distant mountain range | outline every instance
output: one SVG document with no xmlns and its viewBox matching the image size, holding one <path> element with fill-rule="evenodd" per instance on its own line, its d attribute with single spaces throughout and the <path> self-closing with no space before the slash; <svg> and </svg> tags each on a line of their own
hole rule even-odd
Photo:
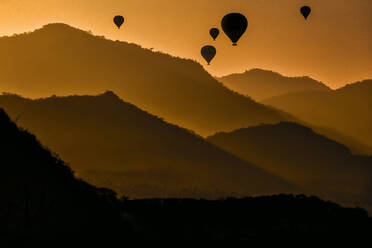
<svg viewBox="0 0 372 248">
<path fill-rule="evenodd" d="M 267 105 L 277 108 L 298 118 L 295 122 L 303 124 L 330 138 L 342 143 L 351 148 L 355 153 L 372 154 L 372 141 L 370 132 L 372 125 L 370 106 L 372 106 L 371 94 L 372 92 L 371 80 L 367 80 L 359 83 L 352 84 L 337 90 L 332 90 L 322 83 L 307 77 L 286 77 L 274 72 L 258 69 L 254 69 L 241 74 L 234 74 L 217 79 L 231 89 L 242 94 L 248 95 L 255 99 Z"/>
<path fill-rule="evenodd" d="M 255 102 L 251 99 L 229 90 L 210 75 L 200 65 L 193 61 L 178 58 L 144 49 L 137 45 L 116 41 L 107 40 L 102 37 L 92 35 L 64 24 L 51 24 L 33 32 L 0 38 L 0 52 L 3 58 L 0 62 L 0 78 L 2 83 L 0 90 L 17 93 L 31 97 L 48 97 L 54 94 L 59 95 L 89 94 L 96 95 L 109 89 L 113 90 L 122 98 L 151 113 L 162 117 L 167 121 L 194 131 L 200 135 L 207 136 L 222 131 L 232 131 L 236 129 L 258 125 L 262 123 L 271 124 L 288 121 L 321 127 L 317 131 L 350 147 L 357 153 L 372 153 L 372 149 L 364 145 L 360 140 L 353 140 L 354 136 L 348 133 L 344 134 L 340 129 L 334 130 L 333 126 L 319 125 L 305 119 L 306 123 L 283 111 L 269 107 Z M 285 89 L 299 88 L 295 85 L 301 85 L 300 89 L 317 89 L 323 92 L 328 92 L 327 87 L 317 81 L 307 78 L 287 78 L 275 73 L 256 69 L 246 73 L 259 82 L 258 88 L 266 84 Z"/>
<path fill-rule="evenodd" d="M 29 97 L 47 97 L 54 94 L 59 95 L 88 94 L 92 95 L 109 90 L 116 92 L 120 97 L 153 114 L 164 117 L 168 121 L 195 131 L 202 135 L 210 135 L 219 131 L 231 131 L 235 129 L 263 123 L 275 123 L 294 120 L 290 116 L 258 103 L 249 98 L 229 90 L 204 70 L 201 65 L 191 60 L 183 59 L 142 48 L 138 45 L 108 40 L 103 37 L 92 35 L 64 24 L 49 24 L 34 32 L 0 38 L 0 53 L 2 58 L 0 62 L 0 72 L 2 84 L 0 90 L 19 94 Z"/>
<path fill-rule="evenodd" d="M 320 200 L 315 197 L 293 196 L 298 193 L 310 194 L 351 206 L 362 206 L 372 211 L 372 157 L 355 154 L 372 154 L 372 123 L 371 106 L 372 80 L 356 83 L 334 91 L 323 84 L 307 77 L 291 78 L 272 72 L 257 69 L 216 79 L 206 72 L 199 63 L 144 49 L 137 45 L 108 40 L 63 24 L 51 24 L 33 32 L 0 38 L 0 90 L 24 95 L 6 93 L 0 96 L 0 162 L 2 170 L 0 176 L 0 243 L 6 240 L 21 242 L 30 246 L 30 241 L 50 240 L 54 245 L 56 241 L 83 240 L 83 246 L 111 247 L 106 242 L 149 239 L 191 239 L 198 236 L 207 239 L 240 239 L 298 235 L 302 237 L 352 235 L 363 237 L 368 236 L 372 227 L 366 212 L 361 209 L 344 209 L 333 203 Z M 281 194 L 276 196 L 211 201 L 179 198 L 218 199 L 228 197 L 259 196 Z M 127 198 L 159 198 L 163 199 L 131 200 Z M 120 201 L 115 192 L 124 196 Z"/>
<path fill-rule="evenodd" d="M 237 73 L 218 78 L 217 79 L 230 89 L 240 93 L 251 97 L 255 100 L 260 101 L 277 96 L 290 93 L 305 91 L 319 91 L 323 92 L 332 91 L 329 87 L 322 83 L 308 77 L 287 77 L 275 72 L 259 69 L 253 69 L 242 73 Z"/>
<path fill-rule="evenodd" d="M 351 154 L 348 148 L 323 136 L 317 134 L 308 128 L 294 123 L 281 123 L 274 125 L 263 125 L 239 130 L 229 133 L 219 133 L 206 139 L 210 142 L 244 159 L 246 159 L 260 165 L 265 169 L 293 183 L 301 186 L 313 194 L 340 202 L 356 204 L 372 204 L 372 197 L 370 196 L 372 173 L 372 157 L 360 156 L 355 156 Z"/>
<path fill-rule="evenodd" d="M 0 181 L 0 192 L 1 196 L 0 205 L 0 238 L 2 245 L 8 246 L 4 242 L 8 239 L 14 239 L 13 245 L 23 247 L 22 241 L 29 246 L 31 240 L 51 240 L 63 237 L 61 241 L 73 239 L 88 239 L 87 242 L 104 237 L 108 239 L 115 238 L 118 233 L 125 231 L 121 223 L 120 211 L 113 204 L 116 200 L 115 195 L 109 190 L 97 188 L 75 178 L 70 168 L 61 160 L 56 157 L 39 143 L 35 136 L 24 130 L 18 128 L 16 124 L 12 122 L 4 111 L 0 108 L 0 162 L 1 166 Z"/>
<path fill-rule="evenodd" d="M 206 197 L 211 198 L 235 195 L 240 196 L 269 194 L 285 192 L 297 192 L 296 188 L 278 177 L 242 159 L 236 157 L 214 146 L 187 130 L 167 123 L 161 119 L 147 113 L 130 104 L 123 101 L 111 91 L 104 94 L 96 96 L 53 97 L 42 99 L 32 100 L 13 95 L 0 95 L 0 104 L 19 125 L 38 135 L 41 141 L 67 161 L 78 174 L 88 181 L 97 185 L 111 188 L 122 194 L 132 197 Z"/>
<path fill-rule="evenodd" d="M 370 147 L 370 152 L 372 155 L 372 113 L 371 109 L 372 105 L 372 80 L 365 80 L 367 81 L 358 82 L 333 91 L 315 92 L 303 92 L 293 93 L 275 97 L 264 101 L 264 103 L 274 106 L 288 112 L 305 121 L 314 125 L 329 127 L 334 129 L 346 135 L 354 138 Z"/>
</svg>

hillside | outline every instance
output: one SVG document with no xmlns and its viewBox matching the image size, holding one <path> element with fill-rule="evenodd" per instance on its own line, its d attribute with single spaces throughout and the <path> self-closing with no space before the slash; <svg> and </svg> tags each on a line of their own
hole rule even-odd
<svg viewBox="0 0 372 248">
<path fill-rule="evenodd" d="M 287 77 L 275 72 L 258 69 L 253 69 L 242 73 L 237 73 L 218 78 L 217 79 L 230 89 L 245 95 L 249 96 L 258 101 L 266 100 L 266 99 L 285 94 L 304 91 L 330 91 L 331 89 L 324 84 L 308 77 Z"/>
<path fill-rule="evenodd" d="M 244 240 L 275 236 L 279 234 L 282 239 L 297 237 L 334 237 L 341 234 L 358 238 L 368 237 L 371 229 L 371 220 L 363 209 L 346 209 L 332 203 L 322 201 L 315 197 L 284 195 L 266 197 L 239 199 L 230 199 L 215 201 L 179 199 L 119 200 L 115 198 L 115 193 L 107 189 L 98 189 L 80 180 L 76 179 L 68 166 L 40 144 L 35 137 L 28 132 L 18 128 L 9 118 L 4 111 L 0 109 L 1 159 L 2 174 L 0 179 L 2 199 L 0 203 L 0 239 L 3 246 L 36 247 L 51 245 L 64 247 L 70 245 L 96 247 L 114 247 L 123 242 L 143 240 L 160 240 L 165 241 L 178 240 Z"/>
<path fill-rule="evenodd" d="M 113 41 L 76 29 L 64 24 L 49 24 L 34 32 L 0 38 L 0 53 L 2 57 L 0 63 L 1 91 L 10 92 L 33 98 L 46 97 L 54 94 L 59 95 L 88 94 L 92 95 L 109 90 L 116 92 L 120 97 L 153 114 L 164 117 L 168 121 L 195 131 L 202 135 L 209 135 L 222 130 L 227 131 L 262 123 L 277 123 L 291 118 L 239 94 L 233 92 L 225 87 L 204 70 L 201 65 L 191 60 L 182 59 L 145 49 L 137 45 L 117 41 Z"/>
<path fill-rule="evenodd" d="M 281 123 L 276 125 L 263 125 L 239 130 L 229 133 L 219 133 L 208 138 L 208 141 L 242 158 L 258 164 L 265 169 L 287 180 L 303 187 L 311 194 L 319 195 L 324 198 L 350 204 L 368 204 L 372 203 L 372 199 L 369 194 L 370 190 L 372 174 L 372 157 L 356 156 L 352 155 L 348 148 L 323 136 L 317 134 L 310 129 L 300 125 L 292 123 Z"/>
<path fill-rule="evenodd" d="M 320 123 L 312 121 L 312 118 L 304 118 L 300 111 L 292 112 L 292 108 L 297 108 L 298 102 L 304 102 L 303 95 L 317 95 L 329 93 L 333 91 L 322 83 L 307 77 L 285 77 L 278 73 L 270 71 L 258 69 L 253 69 L 240 74 L 233 74 L 223 77 L 217 79 L 229 88 L 242 94 L 250 96 L 254 99 L 277 108 L 277 110 L 283 110 L 287 112 L 282 114 L 292 113 L 297 119 L 292 118 L 294 122 L 304 125 L 309 127 L 318 133 L 347 146 L 356 154 L 372 154 L 372 148 L 350 134 L 345 134 L 341 130 L 334 126 L 329 126 L 327 122 Z M 295 100 L 286 103 L 285 105 L 275 102 L 275 99 L 281 99 L 291 95 L 297 96 Z M 319 99 L 306 99 L 306 104 L 311 105 L 310 101 L 316 101 Z M 317 104 L 318 109 L 322 109 L 322 103 Z M 309 107 L 310 111 L 315 111 Z M 326 105 L 325 109 L 328 109 Z"/>
<path fill-rule="evenodd" d="M 235 195 L 259 195 L 295 191 L 292 186 L 279 178 L 212 145 L 189 131 L 167 123 L 161 119 L 147 113 L 130 104 L 123 101 L 111 91 L 97 96 L 85 96 L 53 97 L 42 99 L 32 100 L 13 95 L 0 95 L 0 104 L 18 124 L 36 134 L 45 144 L 71 164 L 73 169 L 83 178 L 96 185 L 107 187 L 131 197 L 206 197 L 211 198 Z"/>
<path fill-rule="evenodd" d="M 295 233 L 297 237 L 310 238 L 325 236 L 329 238 L 342 234 L 358 238 L 368 237 L 371 229 L 371 220 L 363 209 L 346 209 L 332 203 L 322 201 L 315 197 L 285 195 L 240 199 L 230 199 L 215 201 L 180 199 L 118 200 L 112 190 L 96 188 L 80 180 L 76 180 L 68 166 L 40 144 L 34 136 L 18 127 L 12 122 L 4 111 L 0 110 L 1 158 L 2 171 L 0 179 L 2 199 L 0 203 L 0 239 L 3 246 L 38 247 L 52 244 L 63 247 L 71 245 L 97 247 L 115 247 L 119 244 L 130 241 L 147 240 L 177 241 L 182 240 L 244 240 L 275 236 L 279 234 L 282 239 L 292 238 Z"/>
<path fill-rule="evenodd" d="M 26 131 L 20 129 L 12 122 L 4 111 L 0 108 L 0 162 L 1 166 L 0 183 L 0 192 L 1 196 L 0 207 L 0 239 L 3 246 L 6 239 L 14 239 L 13 246 L 24 241 L 29 246 L 31 240 L 41 239 L 45 240 L 63 237 L 63 241 L 89 238 L 88 242 L 102 238 L 111 239 L 118 233 L 124 231 L 120 218 L 120 210 L 113 203 L 117 200 L 106 194 L 110 190 L 99 189 L 75 178 L 71 170 L 64 162 L 53 155 L 50 151 L 43 147 L 35 137 Z"/>
<path fill-rule="evenodd" d="M 314 125 L 330 127 L 371 147 L 370 152 L 372 155 L 372 116 L 371 112 L 372 100 L 372 80 L 365 81 L 351 84 L 337 90 L 328 92 L 308 92 L 294 93 L 276 97 L 267 100 L 264 102 L 288 112 L 305 121 Z"/>
<path fill-rule="evenodd" d="M 330 241 L 369 239 L 372 228 L 372 222 L 365 210 L 358 208 L 342 208 L 338 205 L 328 201 L 323 201 L 316 197 L 307 197 L 303 195 L 277 195 L 238 199 L 230 198 L 223 200 L 212 201 L 189 199 L 151 199 L 127 201 L 123 204 L 126 210 L 134 216 L 136 225 L 139 226 L 137 235 L 142 239 L 159 240 L 169 239 L 176 242 L 187 240 L 227 240 L 231 241 L 244 240 L 261 241 L 271 239 L 288 242 L 309 240 Z"/>
</svg>

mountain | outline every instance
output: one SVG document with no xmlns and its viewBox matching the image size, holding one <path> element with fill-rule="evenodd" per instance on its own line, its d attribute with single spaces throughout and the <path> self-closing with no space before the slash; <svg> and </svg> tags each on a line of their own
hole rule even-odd
<svg viewBox="0 0 372 248">
<path fill-rule="evenodd" d="M 319 127 L 306 123 L 296 122 L 298 123 L 305 126 L 309 127 L 317 133 L 346 146 L 350 149 L 353 154 L 358 155 L 368 155 L 366 156 L 372 155 L 372 148 L 366 145 L 355 138 L 350 136 L 345 135 L 342 133 L 332 128 Z"/>
<path fill-rule="evenodd" d="M 360 82 L 354 83 L 334 91 L 324 92 L 302 92 L 289 94 L 276 97 L 267 100 L 264 102 L 288 112 L 305 121 L 314 125 L 330 127 L 367 145 L 368 147 L 372 147 L 372 115 L 371 109 L 372 103 L 372 79 Z M 369 151 L 372 155 L 372 148 Z"/>
<path fill-rule="evenodd" d="M 255 239 L 280 234 L 282 238 L 293 238 L 294 233 L 298 237 L 318 237 L 324 234 L 329 238 L 338 235 L 346 236 L 360 239 L 369 235 L 371 228 L 371 220 L 364 209 L 345 209 L 333 203 L 322 201 L 315 197 L 284 195 L 265 197 L 211 201 L 184 199 L 153 199 L 139 200 L 117 199 L 114 192 L 108 189 L 99 189 L 75 178 L 70 168 L 41 144 L 33 135 L 17 126 L 4 111 L 0 110 L 1 163 L 0 188 L 1 197 L 0 206 L 0 239 L 3 247 L 42 247 L 46 246 L 61 247 L 73 246 L 82 247 L 116 247 L 129 241 L 148 240 L 176 241 L 183 240 L 220 240 Z"/>
<path fill-rule="evenodd" d="M 318 133 L 326 136 L 331 139 L 348 146 L 355 154 L 372 154 L 372 148 L 370 147 L 360 140 L 350 135 L 345 135 L 342 131 L 338 130 L 333 126 L 328 126 L 328 123 L 317 123 L 312 122 L 312 118 L 306 118 L 302 119 L 303 115 L 298 115 L 298 111 L 292 112 L 290 107 L 297 108 L 297 102 L 292 101 L 284 106 L 280 103 L 276 103 L 275 99 L 285 98 L 289 95 L 298 95 L 297 100 L 303 103 L 302 95 L 312 95 L 331 93 L 331 89 L 322 83 L 307 77 L 285 77 L 278 73 L 270 71 L 258 69 L 253 69 L 240 74 L 233 74 L 223 77 L 217 79 L 229 88 L 239 93 L 251 96 L 254 99 L 277 108 L 277 112 L 280 109 L 292 114 L 300 119 L 293 119 L 295 122 L 309 127 Z M 323 109 L 319 103 L 318 109 Z M 318 99 L 308 99 L 307 102 L 314 100 Z M 310 106 L 309 110 L 314 111 Z M 325 126 L 321 126 L 321 124 L 325 124 Z"/>
<path fill-rule="evenodd" d="M 220 130 L 230 131 L 235 129 L 263 123 L 275 123 L 291 119 L 287 116 L 230 90 L 225 87 L 203 69 L 201 65 L 191 60 L 183 59 L 141 48 L 137 45 L 124 42 L 113 41 L 76 29 L 64 24 L 49 24 L 34 32 L 0 38 L 0 52 L 1 56 L 0 67 L 1 91 L 12 92 L 30 97 L 46 97 L 54 94 L 59 95 L 88 94 L 92 95 L 109 90 L 116 92 L 120 97 L 153 114 L 164 117 L 168 121 L 195 131 L 202 135 L 210 135 Z"/>
<path fill-rule="evenodd" d="M 372 173 L 372 157 L 352 155 L 349 149 L 342 145 L 323 136 L 319 135 L 308 128 L 294 123 L 281 123 L 274 125 L 262 125 L 255 127 L 237 130 L 230 133 L 219 133 L 206 139 L 210 142 L 242 158 L 258 164 L 265 169 L 291 182 L 301 186 L 312 194 L 318 195 L 324 198 L 350 204 L 372 204 L 372 199 L 370 196 Z"/>
<path fill-rule="evenodd" d="M 36 134 L 49 147 L 56 152 L 72 165 L 77 174 L 93 184 L 106 187 L 131 197 L 207 197 L 211 198 L 223 196 L 238 195 L 258 195 L 294 191 L 294 187 L 280 178 L 265 171 L 210 144 L 200 137 L 185 129 L 166 123 L 161 119 L 147 113 L 130 104 L 123 101 L 111 91 L 97 96 L 88 96 L 52 97 L 36 100 L 32 100 L 13 95 L 0 95 L 0 104 L 18 124 Z"/>
<path fill-rule="evenodd" d="M 331 90 L 329 87 L 322 83 L 307 77 L 286 77 L 276 72 L 258 69 L 253 69 L 242 73 L 237 73 L 218 78 L 217 79 L 230 89 L 245 95 L 247 95 L 258 101 L 260 101 L 277 96 L 294 92 L 309 91 L 317 91 L 326 92 Z"/>
<path fill-rule="evenodd" d="M 7 239 L 13 240 L 12 246 L 23 242 L 29 246 L 29 242 L 36 239 L 46 240 L 64 237 L 63 240 L 72 240 L 89 238 L 85 242 L 96 240 L 100 237 L 109 239 L 114 238 L 117 233 L 124 231 L 121 221 L 120 212 L 112 203 L 116 201 L 113 193 L 107 194 L 109 190 L 96 188 L 83 181 L 76 179 L 71 170 L 63 161 L 56 157 L 47 149 L 40 144 L 36 137 L 26 131 L 19 128 L 12 122 L 4 111 L 0 108 L 0 163 L 1 167 L 0 182 L 0 192 L 1 196 L 0 207 L 0 239 L 3 246 Z"/>
</svg>

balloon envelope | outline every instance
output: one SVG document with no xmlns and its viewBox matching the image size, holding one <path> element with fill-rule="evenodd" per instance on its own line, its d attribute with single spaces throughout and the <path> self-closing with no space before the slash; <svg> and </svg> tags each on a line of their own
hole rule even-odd
<svg viewBox="0 0 372 248">
<path fill-rule="evenodd" d="M 303 6 L 300 10 L 301 14 L 304 16 L 305 20 L 307 19 L 311 12 L 311 8 L 308 6 Z"/>
<path fill-rule="evenodd" d="M 207 45 L 209 46 L 205 46 L 201 49 L 201 53 L 204 59 L 207 61 L 208 65 L 209 65 L 213 58 L 215 57 L 216 53 L 216 48 L 212 46 L 211 46 Z"/>
<path fill-rule="evenodd" d="M 245 32 L 248 26 L 248 21 L 245 16 L 239 13 L 233 13 L 226 15 L 222 20 L 221 25 L 223 30 L 233 43 L 234 46 L 236 46 L 238 41 L 242 36 Z"/>
<path fill-rule="evenodd" d="M 219 35 L 220 32 L 219 29 L 215 28 L 213 28 L 210 30 L 210 34 L 213 39 L 216 40 L 216 39 Z"/>
<path fill-rule="evenodd" d="M 114 22 L 119 29 L 120 29 L 120 28 L 124 22 L 124 17 L 119 15 L 114 17 Z"/>
</svg>

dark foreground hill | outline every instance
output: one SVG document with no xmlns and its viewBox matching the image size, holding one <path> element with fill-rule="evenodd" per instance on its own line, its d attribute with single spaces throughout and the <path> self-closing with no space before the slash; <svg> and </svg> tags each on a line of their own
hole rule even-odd
<svg viewBox="0 0 372 248">
<path fill-rule="evenodd" d="M 288 112 L 305 121 L 314 125 L 329 127 L 335 129 L 348 136 L 352 137 L 369 146 L 372 147 L 372 113 L 371 109 L 372 105 L 372 80 L 365 81 L 351 84 L 337 90 L 328 92 L 303 92 L 284 95 L 272 98 L 264 102 Z M 372 148 L 370 148 L 370 152 L 372 155 Z"/>
<path fill-rule="evenodd" d="M 127 212 L 127 216 L 135 223 L 137 230 L 135 237 L 139 239 L 164 240 L 180 241 L 185 240 L 252 240 L 262 242 L 269 240 L 282 241 L 294 241 L 317 240 L 321 241 L 328 240 L 332 242 L 346 240 L 359 241 L 369 239 L 372 226 L 372 222 L 365 211 L 361 209 L 345 209 L 336 204 L 323 201 L 315 197 L 311 197 L 287 195 L 276 195 L 278 196 L 237 199 L 230 198 L 225 200 L 212 201 L 184 199 L 153 199 L 124 201 L 123 206 Z"/>
<path fill-rule="evenodd" d="M 108 40 L 71 27 L 64 24 L 49 24 L 40 29 L 30 33 L 0 38 L 0 72 L 2 85 L 0 90 L 7 92 L 12 92 L 29 97 L 46 97 L 54 94 L 59 95 L 88 94 L 92 95 L 109 90 L 116 92 L 120 97 L 153 114 L 164 117 L 168 121 L 195 131 L 202 135 L 210 135 L 218 131 L 227 131 L 262 123 L 274 123 L 291 119 L 287 116 L 248 98 L 233 92 L 225 87 L 203 69 L 201 65 L 191 60 L 182 59 L 144 49 L 137 45 Z"/>
<path fill-rule="evenodd" d="M 263 125 L 239 130 L 229 133 L 219 133 L 208 138 L 207 140 L 231 153 L 260 165 L 265 169 L 287 180 L 303 187 L 313 194 L 340 202 L 356 205 L 361 204 L 367 205 L 372 203 L 372 199 L 370 195 L 372 174 L 372 157 L 360 156 L 355 156 L 351 154 L 349 149 L 342 145 L 323 136 L 317 134 L 310 129 L 300 125 L 292 123 L 282 123 L 275 125 Z"/>
<path fill-rule="evenodd" d="M 40 144 L 35 137 L 26 131 L 20 129 L 12 122 L 4 111 L 0 108 L 0 165 L 1 169 L 0 178 L 0 238 L 1 246 L 6 247 L 5 240 L 15 240 L 11 247 L 18 247 L 23 241 L 26 245 L 33 240 L 50 240 L 58 239 L 70 240 L 90 238 L 87 241 L 103 237 L 110 239 L 124 231 L 116 198 L 106 194 L 110 190 L 100 189 L 76 179 L 68 166 Z"/>
<path fill-rule="evenodd" d="M 161 119 L 147 113 L 130 104 L 123 101 L 110 91 L 104 94 L 96 96 L 53 97 L 36 100 L 32 100 L 13 95 L 0 95 L 0 104 L 18 124 L 36 134 L 40 140 L 63 157 L 81 177 L 96 185 L 111 188 L 120 193 L 136 198 L 161 197 L 201 197 L 214 198 L 234 195 L 240 196 L 270 194 L 296 191 L 295 187 L 276 176 L 242 159 L 236 157 L 209 143 L 189 131 L 167 123 Z"/>
<path fill-rule="evenodd" d="M 266 100 L 266 99 L 285 94 L 304 91 L 330 91 L 331 89 L 324 84 L 308 77 L 286 77 L 274 72 L 260 69 L 254 69 L 243 73 L 231 74 L 217 79 L 229 88 L 242 94 L 247 95 L 258 101 Z"/>
</svg>

